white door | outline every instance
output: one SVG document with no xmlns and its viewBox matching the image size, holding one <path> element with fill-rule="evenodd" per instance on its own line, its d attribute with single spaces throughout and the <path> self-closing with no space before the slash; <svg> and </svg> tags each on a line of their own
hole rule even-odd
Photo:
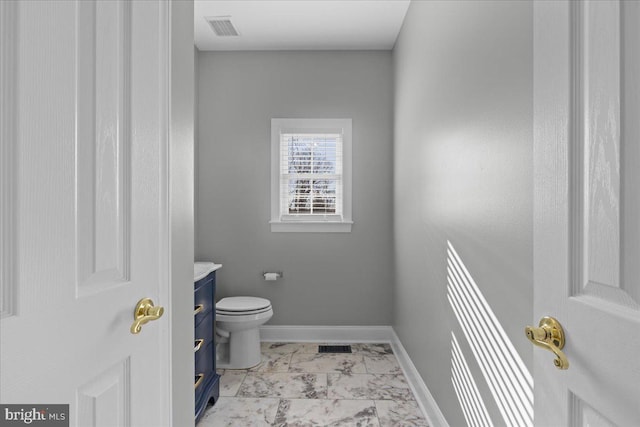
<svg viewBox="0 0 640 427">
<path fill-rule="evenodd" d="M 167 315 L 143 326 L 140 334 L 131 334 L 134 307 L 140 298 L 151 297 L 157 306 L 168 305 L 166 195 L 166 151 L 167 49 L 166 1 L 0 1 L 2 48 L 2 185 L 2 291 L 0 402 L 26 404 L 70 404 L 70 426 L 158 426 L 170 424 L 168 350 L 169 320 Z"/>
<path fill-rule="evenodd" d="M 547 315 L 557 318 L 564 327 L 566 342 L 564 350 L 569 362 L 568 370 L 559 370 L 554 366 L 552 354 L 538 347 L 534 349 L 535 423 L 540 426 L 640 426 L 640 2 L 606 0 L 586 2 L 570 1 L 534 2 L 534 109 L 535 173 L 534 235 L 535 321 Z"/>
</svg>

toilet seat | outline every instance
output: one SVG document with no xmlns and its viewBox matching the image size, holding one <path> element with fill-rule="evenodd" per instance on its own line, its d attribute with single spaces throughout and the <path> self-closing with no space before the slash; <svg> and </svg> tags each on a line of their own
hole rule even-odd
<svg viewBox="0 0 640 427">
<path fill-rule="evenodd" d="M 267 312 L 269 312 L 273 308 L 270 306 L 263 309 L 258 310 L 244 311 L 239 311 L 231 312 L 233 311 L 216 310 L 216 315 L 221 316 L 219 315 L 226 316 L 247 316 L 259 314 Z"/>
<path fill-rule="evenodd" d="M 222 299 L 216 303 L 216 313 L 218 314 L 232 316 L 246 316 L 268 312 L 272 308 L 269 300 L 263 298 L 253 297 L 228 297 Z"/>
</svg>

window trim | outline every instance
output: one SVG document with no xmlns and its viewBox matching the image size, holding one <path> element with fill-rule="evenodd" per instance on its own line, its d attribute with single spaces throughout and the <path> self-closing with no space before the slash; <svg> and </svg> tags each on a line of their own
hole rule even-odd
<svg viewBox="0 0 640 427">
<path fill-rule="evenodd" d="M 311 119 L 289 118 L 271 118 L 271 215 L 270 226 L 272 232 L 351 232 L 352 218 L 352 119 Z M 342 169 L 342 191 L 343 195 L 342 206 L 342 219 L 330 216 L 316 215 L 303 216 L 285 215 L 291 218 L 286 220 L 280 211 L 280 133 L 289 133 L 293 131 L 304 133 L 310 130 L 319 131 L 326 130 L 328 134 L 337 129 L 342 129 L 343 160 Z"/>
</svg>

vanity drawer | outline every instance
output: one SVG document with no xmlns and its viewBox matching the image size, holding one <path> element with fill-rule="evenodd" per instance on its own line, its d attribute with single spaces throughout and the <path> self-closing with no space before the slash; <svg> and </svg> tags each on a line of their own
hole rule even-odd
<svg viewBox="0 0 640 427">
<path fill-rule="evenodd" d="M 215 351 L 213 336 L 213 317 L 214 313 L 210 312 L 205 317 L 195 329 L 194 355 L 195 361 L 196 372 L 202 372 L 211 371 L 214 369 Z M 207 364 L 202 364 L 204 360 Z"/>
<path fill-rule="evenodd" d="M 194 378 L 195 398 L 196 405 L 199 405 L 203 397 L 203 393 L 207 390 L 206 384 L 210 379 L 212 372 L 208 371 L 209 372 L 201 372 L 197 371 Z"/>
<path fill-rule="evenodd" d="M 196 352 L 194 356 L 195 360 L 195 372 L 201 373 L 213 371 L 213 363 L 215 348 L 213 342 L 204 343 L 203 344 L 199 351 Z"/>
<path fill-rule="evenodd" d="M 194 336 L 195 340 L 204 339 L 207 344 L 213 341 L 213 334 L 214 326 L 213 322 L 214 314 L 210 312 L 202 318 L 200 322 L 195 326 Z"/>
<path fill-rule="evenodd" d="M 196 326 L 210 313 L 214 310 L 214 298 L 213 294 L 214 290 L 214 276 L 207 276 L 207 277 L 195 283 L 194 302 L 194 321 Z"/>
</svg>

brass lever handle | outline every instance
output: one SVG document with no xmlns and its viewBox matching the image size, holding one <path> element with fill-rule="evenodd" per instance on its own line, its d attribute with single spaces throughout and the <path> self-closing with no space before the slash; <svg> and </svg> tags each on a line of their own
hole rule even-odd
<svg viewBox="0 0 640 427">
<path fill-rule="evenodd" d="M 193 377 L 195 382 L 194 385 L 194 389 L 197 389 L 201 384 L 203 380 L 205 375 L 201 373 Z"/>
<path fill-rule="evenodd" d="M 560 350 L 564 347 L 565 341 L 564 331 L 560 323 L 554 317 L 544 316 L 539 323 L 539 327 L 525 326 L 525 333 L 527 337 L 533 344 L 551 351 L 555 354 L 554 364 L 558 369 L 565 370 L 569 368 L 569 362 L 565 354 Z"/>
<path fill-rule="evenodd" d="M 156 320 L 162 316 L 164 312 L 164 308 L 160 306 L 155 307 L 153 301 L 149 298 L 142 298 L 137 304 L 134 310 L 134 321 L 130 330 L 132 334 L 136 334 L 140 333 L 142 326 L 152 320 Z"/>
</svg>

